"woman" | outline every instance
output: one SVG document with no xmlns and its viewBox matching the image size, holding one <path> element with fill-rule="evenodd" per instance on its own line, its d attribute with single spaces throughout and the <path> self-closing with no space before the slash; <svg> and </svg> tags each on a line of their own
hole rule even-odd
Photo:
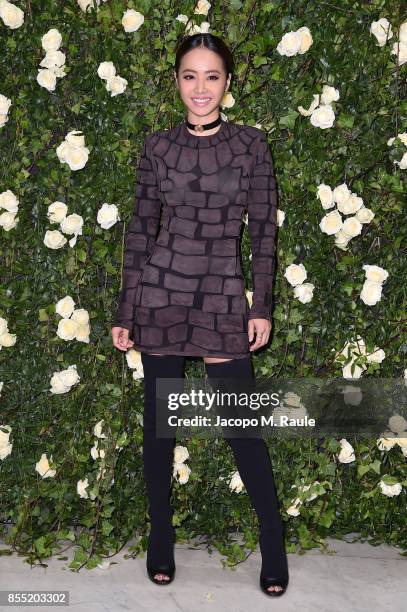
<svg viewBox="0 0 407 612">
<path fill-rule="evenodd" d="M 169 584 L 174 578 L 175 568 L 173 546 L 175 539 L 169 500 L 175 438 L 155 438 L 156 377 L 183 379 L 185 356 L 202 356 L 209 379 L 233 378 L 251 380 L 253 376 L 250 353 L 268 343 L 271 326 L 272 285 L 274 268 L 277 198 L 273 166 L 265 134 L 260 129 L 222 121 L 218 107 L 230 84 L 233 72 L 233 57 L 221 39 L 211 34 L 196 34 L 182 40 L 177 50 L 174 75 L 181 98 L 187 109 L 187 120 L 174 128 L 153 133 L 146 137 L 137 175 L 135 210 L 126 235 L 122 292 L 112 333 L 114 346 L 123 351 L 135 346 L 141 353 L 145 387 L 143 435 L 143 460 L 150 510 L 151 525 L 147 553 L 147 569 L 150 578 L 157 584 Z M 239 472 L 259 519 L 262 562 L 260 585 L 265 594 L 276 596 L 284 593 L 289 581 L 282 525 L 267 446 L 262 438 L 231 438 L 226 441 L 231 446 Z M 239 236 L 246 207 L 252 254 L 253 300 L 249 310 L 245 292 L 239 252 Z"/>
</svg>

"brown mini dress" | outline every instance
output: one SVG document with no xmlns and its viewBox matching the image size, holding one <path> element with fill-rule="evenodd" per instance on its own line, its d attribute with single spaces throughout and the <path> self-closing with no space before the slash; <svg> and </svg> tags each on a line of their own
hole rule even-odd
<svg viewBox="0 0 407 612">
<path fill-rule="evenodd" d="M 273 165 L 265 132 L 254 127 L 236 124 L 222 120 L 218 131 L 212 135 L 196 136 L 189 132 L 186 121 L 171 129 L 150 133 L 145 140 L 137 173 L 134 211 L 125 237 L 122 287 L 114 325 L 127 328 L 135 350 L 147 353 L 234 358 L 243 358 L 249 356 L 248 319 L 259 318 L 271 319 L 272 287 L 275 265 L 275 241 L 277 225 L 277 193 Z M 251 266 L 253 293 L 251 308 L 246 297 L 240 257 L 240 234 L 246 210 L 252 255 Z"/>
</svg>

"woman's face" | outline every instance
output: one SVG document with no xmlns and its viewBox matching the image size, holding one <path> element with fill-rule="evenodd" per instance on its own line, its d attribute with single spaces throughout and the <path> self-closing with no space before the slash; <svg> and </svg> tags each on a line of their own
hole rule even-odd
<svg viewBox="0 0 407 612">
<path fill-rule="evenodd" d="M 227 79 L 221 57 L 216 53 L 203 46 L 192 50 L 183 56 L 180 65 L 178 75 L 174 72 L 174 76 L 183 102 L 188 110 L 188 121 L 207 123 L 215 120 L 219 115 L 219 106 L 223 96 L 230 83 L 230 74 Z M 201 104 L 195 98 L 205 99 Z"/>
</svg>

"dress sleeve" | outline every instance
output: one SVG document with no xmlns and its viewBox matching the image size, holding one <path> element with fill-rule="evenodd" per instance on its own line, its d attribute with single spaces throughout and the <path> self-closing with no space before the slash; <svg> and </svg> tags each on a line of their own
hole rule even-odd
<svg viewBox="0 0 407 612">
<path fill-rule="evenodd" d="M 161 205 L 155 169 L 149 142 L 150 136 L 147 136 L 144 143 L 137 171 L 134 210 L 124 240 L 124 258 L 122 278 L 122 285 L 119 297 L 119 302 L 113 326 L 120 326 L 132 331 L 133 325 L 133 313 L 136 290 L 141 277 L 143 268 L 154 247 L 160 221 Z"/>
<path fill-rule="evenodd" d="M 252 255 L 251 266 L 253 293 L 252 305 L 249 310 L 248 319 L 261 318 L 271 320 L 272 294 L 272 287 L 275 264 L 275 243 L 277 227 L 277 191 L 273 164 L 266 135 L 263 131 L 260 136 L 254 153 L 255 157 L 254 164 L 250 180 L 247 209 L 248 213 L 248 230 L 250 238 Z"/>
</svg>

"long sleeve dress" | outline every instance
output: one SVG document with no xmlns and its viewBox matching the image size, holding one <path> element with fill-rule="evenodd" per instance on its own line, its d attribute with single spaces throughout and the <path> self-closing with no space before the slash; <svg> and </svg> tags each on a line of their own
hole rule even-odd
<svg viewBox="0 0 407 612">
<path fill-rule="evenodd" d="M 128 329 L 135 349 L 147 353 L 234 358 L 249 356 L 248 320 L 255 318 L 271 319 L 272 287 L 275 265 L 275 243 L 277 223 L 277 191 L 273 165 L 266 136 L 262 130 L 221 120 L 220 129 L 213 135 L 197 136 L 190 133 L 185 122 L 171 129 L 150 133 L 145 140 L 137 173 L 134 211 L 125 236 L 123 279 L 114 325 Z M 240 234 L 246 209 L 252 256 L 251 265 L 253 291 L 252 304 L 249 309 L 240 259 Z"/>
</svg>

